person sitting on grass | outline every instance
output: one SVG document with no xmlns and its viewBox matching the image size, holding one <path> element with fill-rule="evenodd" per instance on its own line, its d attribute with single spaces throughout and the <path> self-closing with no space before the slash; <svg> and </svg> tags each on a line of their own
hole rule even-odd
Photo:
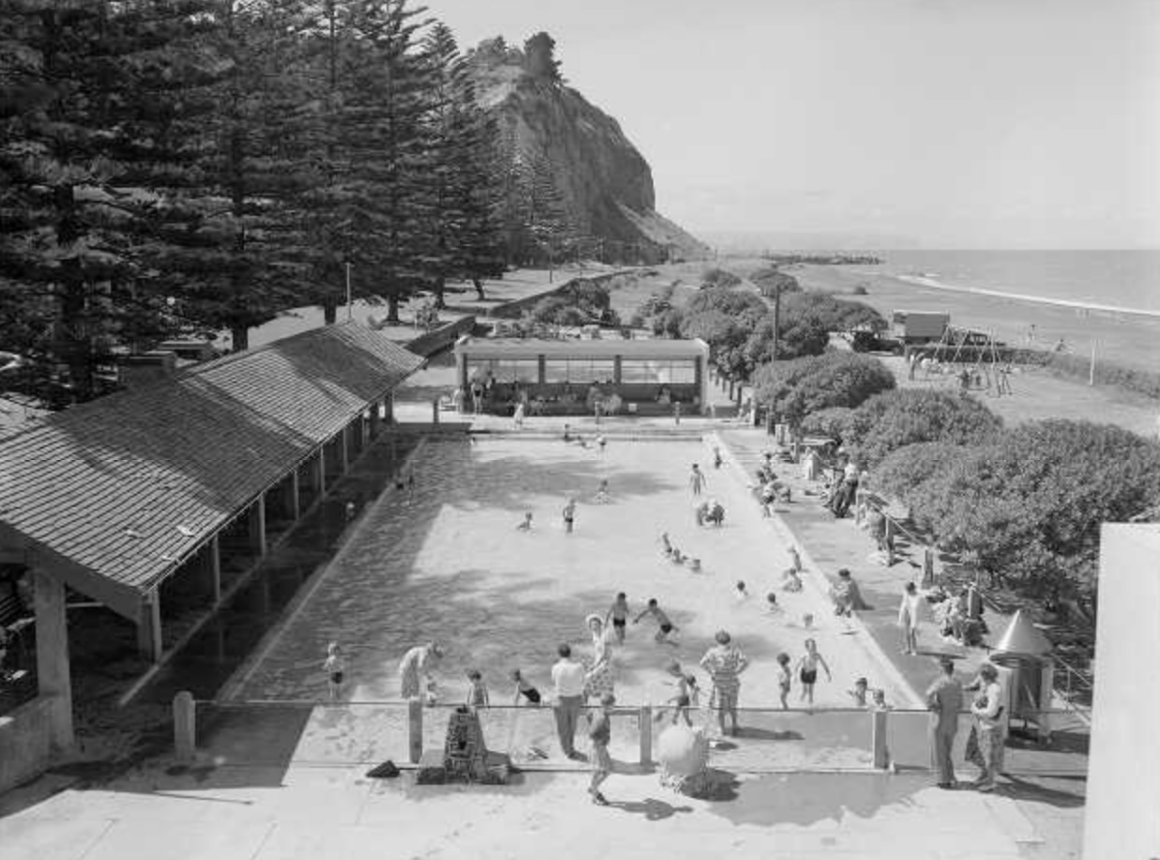
<svg viewBox="0 0 1160 860">
<path fill-rule="evenodd" d="M 520 531 L 531 531 L 532 527 L 533 516 L 532 512 L 526 512 L 524 520 L 517 525 L 516 529 Z"/>
</svg>

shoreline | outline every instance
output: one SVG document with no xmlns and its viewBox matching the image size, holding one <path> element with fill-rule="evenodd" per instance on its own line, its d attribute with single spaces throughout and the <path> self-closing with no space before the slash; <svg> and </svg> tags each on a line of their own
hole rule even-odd
<svg viewBox="0 0 1160 860">
<path fill-rule="evenodd" d="M 1095 310 L 1062 300 L 1049 301 L 1000 292 L 932 285 L 924 280 L 856 267 L 798 265 L 789 270 L 804 288 L 823 291 L 871 305 L 889 320 L 894 310 L 949 312 L 953 325 L 993 332 L 995 338 L 1012 346 L 1046 349 L 1063 340 L 1072 355 L 1088 356 L 1095 350 L 1097 362 L 1109 362 L 1154 373 L 1160 370 L 1160 314 L 1134 314 Z M 858 286 L 867 289 L 865 294 L 855 293 Z"/>
<path fill-rule="evenodd" d="M 904 282 L 932 289 L 1021 301 L 1034 304 L 1043 304 L 1114 315 L 1142 316 L 1160 318 L 1160 310 L 1142 309 L 1065 299 L 1059 299 L 978 287 L 970 287 L 947 284 L 932 277 L 913 275 L 894 275 L 887 273 L 874 273 L 880 276 L 891 277 Z"/>
</svg>

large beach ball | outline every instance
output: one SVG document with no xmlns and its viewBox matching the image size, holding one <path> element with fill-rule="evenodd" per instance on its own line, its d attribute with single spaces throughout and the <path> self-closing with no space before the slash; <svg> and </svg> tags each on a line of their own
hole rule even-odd
<svg viewBox="0 0 1160 860">
<path fill-rule="evenodd" d="M 708 738 L 702 728 L 692 728 L 682 723 L 668 726 L 659 736 L 656 743 L 656 756 L 664 774 L 678 779 L 684 779 L 704 772 L 708 763 L 710 747 Z"/>
</svg>

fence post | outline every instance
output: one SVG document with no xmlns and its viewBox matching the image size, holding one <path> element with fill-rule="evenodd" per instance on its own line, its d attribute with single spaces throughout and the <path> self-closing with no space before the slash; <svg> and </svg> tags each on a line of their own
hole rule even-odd
<svg viewBox="0 0 1160 860">
<path fill-rule="evenodd" d="M 647 704 L 641 706 L 639 710 L 639 762 L 641 766 L 648 766 L 652 759 L 652 713 L 651 706 Z"/>
<path fill-rule="evenodd" d="M 173 703 L 174 731 L 175 752 L 178 760 L 187 762 L 194 759 L 196 751 L 196 705 L 193 695 L 188 691 L 180 691 L 174 696 Z"/>
<path fill-rule="evenodd" d="M 872 745 L 873 767 L 879 769 L 887 769 L 890 765 L 887 744 L 887 710 L 872 711 Z"/>
<path fill-rule="evenodd" d="M 409 761 L 416 764 L 421 760 L 423 749 L 423 703 L 420 698 L 414 697 L 408 700 Z"/>
</svg>

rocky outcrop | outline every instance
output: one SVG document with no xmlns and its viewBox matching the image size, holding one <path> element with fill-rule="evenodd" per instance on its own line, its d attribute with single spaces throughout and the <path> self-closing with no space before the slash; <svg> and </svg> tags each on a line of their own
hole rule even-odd
<svg viewBox="0 0 1160 860">
<path fill-rule="evenodd" d="M 551 56 L 552 41 L 544 34 L 540 34 L 547 42 L 547 61 L 509 46 L 500 38 L 484 41 L 468 55 L 479 101 L 496 116 L 511 151 L 526 162 L 544 165 L 549 170 L 576 234 L 597 242 L 592 253 L 602 253 L 609 261 L 628 260 L 635 255 L 650 263 L 670 258 L 704 257 L 710 252 L 706 245 L 655 211 L 655 196 L 650 166 L 624 134 L 619 124 L 560 79 Z"/>
</svg>

